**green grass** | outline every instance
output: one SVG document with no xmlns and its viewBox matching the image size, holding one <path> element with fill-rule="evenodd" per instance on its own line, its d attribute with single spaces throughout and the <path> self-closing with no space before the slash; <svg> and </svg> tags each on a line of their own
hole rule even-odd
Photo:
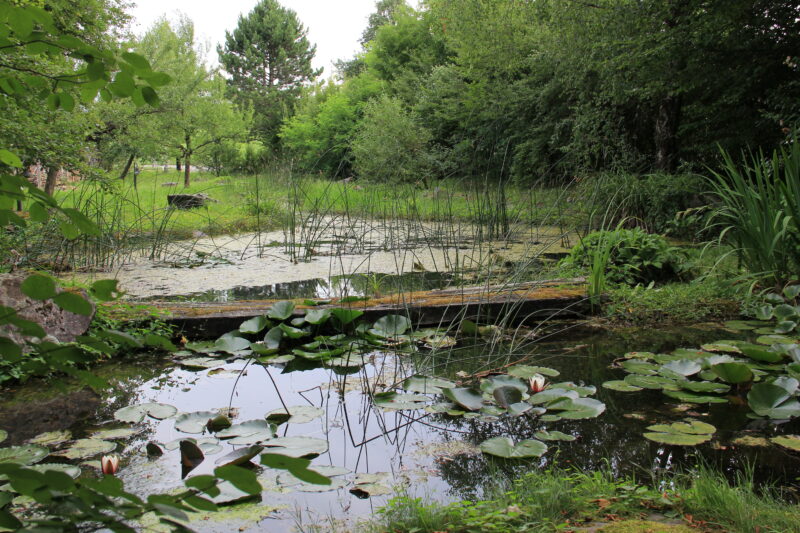
<svg viewBox="0 0 800 533">
<path fill-rule="evenodd" d="M 800 508 L 783 502 L 777 493 L 769 488 L 758 491 L 747 473 L 741 474 L 732 485 L 720 474 L 705 467 L 692 474 L 677 476 L 663 489 L 643 484 L 632 478 L 617 479 L 608 471 L 587 473 L 552 470 L 531 472 L 516 480 L 510 486 L 491 488 L 485 500 L 443 504 L 405 496 L 396 497 L 380 510 L 376 518 L 361 527 L 364 532 L 466 533 L 483 531 L 501 533 L 524 532 L 546 532 L 567 530 L 594 522 L 607 522 L 610 515 L 617 520 L 600 531 L 635 532 L 654 531 L 653 526 L 659 527 L 658 531 L 692 531 L 682 524 L 667 525 L 667 518 L 678 519 L 690 514 L 695 523 L 702 521 L 730 532 L 778 532 L 797 531 L 800 518 Z M 662 516 L 657 524 L 651 522 L 654 511 Z"/>
</svg>

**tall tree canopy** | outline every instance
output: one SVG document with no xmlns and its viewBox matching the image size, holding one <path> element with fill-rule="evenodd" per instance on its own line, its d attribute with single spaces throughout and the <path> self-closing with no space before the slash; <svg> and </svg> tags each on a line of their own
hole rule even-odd
<svg viewBox="0 0 800 533">
<path fill-rule="evenodd" d="M 226 32 L 225 45 L 218 48 L 221 65 L 229 75 L 229 85 L 235 98 L 240 105 L 251 107 L 254 113 L 254 133 L 268 143 L 275 145 L 280 124 L 293 113 L 296 98 L 300 95 L 302 86 L 317 77 L 321 71 L 313 69 L 311 62 L 317 48 L 309 43 L 306 30 L 297 17 L 295 12 L 280 5 L 277 0 L 261 0 L 249 14 L 239 17 L 237 27 L 231 32 Z"/>
</svg>

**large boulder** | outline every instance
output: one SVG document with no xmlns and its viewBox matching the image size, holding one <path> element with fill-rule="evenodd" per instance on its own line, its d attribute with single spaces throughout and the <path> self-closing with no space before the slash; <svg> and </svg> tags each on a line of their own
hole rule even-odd
<svg viewBox="0 0 800 533">
<path fill-rule="evenodd" d="M 73 342 L 79 336 L 86 332 L 94 315 L 94 303 L 92 314 L 88 316 L 80 315 L 63 310 L 50 300 L 43 301 L 30 299 L 21 292 L 20 285 L 28 274 L 24 273 L 12 273 L 10 274 L 0 274 L 0 306 L 10 307 L 16 310 L 20 317 L 40 324 L 47 334 L 62 342 Z M 0 326 L 0 335 L 8 337 L 18 344 L 22 344 L 26 340 L 17 330 L 15 326 L 6 324 Z"/>
</svg>

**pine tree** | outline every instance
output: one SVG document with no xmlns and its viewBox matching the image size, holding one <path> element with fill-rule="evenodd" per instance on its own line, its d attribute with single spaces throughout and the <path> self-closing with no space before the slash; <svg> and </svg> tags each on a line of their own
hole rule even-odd
<svg viewBox="0 0 800 533">
<path fill-rule="evenodd" d="M 311 62 L 317 48 L 307 40 L 307 31 L 297 17 L 295 12 L 280 5 L 277 0 L 261 0 L 249 14 L 239 17 L 237 27 L 231 32 L 226 32 L 225 46 L 217 47 L 221 64 L 229 76 L 229 87 L 239 104 L 253 108 L 253 133 L 268 143 L 277 144 L 277 134 L 282 122 L 290 116 L 303 84 L 314 79 L 322 71 L 313 69 Z"/>
</svg>

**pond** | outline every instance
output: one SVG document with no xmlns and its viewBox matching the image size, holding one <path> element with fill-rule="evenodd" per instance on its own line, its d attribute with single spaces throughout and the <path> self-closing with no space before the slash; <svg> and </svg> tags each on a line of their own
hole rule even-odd
<svg viewBox="0 0 800 533">
<path fill-rule="evenodd" d="M 146 415 L 141 423 L 123 423 L 114 419 L 129 406 L 154 402 L 174 407 L 180 414 L 232 409 L 232 422 L 259 421 L 287 405 L 294 418 L 278 425 L 276 433 L 261 444 L 283 442 L 287 453 L 313 452 L 312 467 L 332 477 L 331 487 L 305 484 L 284 471 L 255 467 L 265 489 L 260 501 L 233 506 L 226 512 L 198 518 L 190 527 L 203 531 L 259 530 L 290 531 L 299 525 L 339 523 L 350 524 L 372 513 L 396 492 L 444 501 L 476 498 L 497 479 L 556 464 L 584 469 L 610 468 L 618 474 L 632 473 L 643 479 L 693 466 L 702 459 L 730 473 L 752 464 L 758 479 L 791 486 L 800 467 L 797 454 L 769 443 L 763 437 L 800 432 L 800 423 L 750 419 L 744 405 L 686 403 L 667 398 L 659 391 L 621 392 L 600 387 L 605 381 L 622 379 L 625 373 L 612 364 L 628 351 L 646 349 L 659 354 L 724 338 L 741 340 L 751 334 L 710 325 L 658 330 L 600 331 L 569 321 L 531 330 L 519 328 L 511 338 L 488 330 L 484 339 L 460 340 L 458 344 L 433 350 L 423 346 L 402 353 L 388 347 L 368 349 L 358 367 L 330 366 L 300 358 L 282 363 L 280 358 L 260 363 L 229 353 L 204 364 L 195 354 L 177 353 L 175 361 L 149 357 L 108 363 L 98 373 L 116 381 L 117 389 L 99 399 L 83 391 L 45 393 L 36 383 L 7 392 L 0 410 L 0 427 L 10 430 L 15 445 L 43 431 L 69 430 L 74 438 L 89 437 L 99 430 L 134 429 L 105 435 L 123 456 L 119 476 L 137 495 L 172 490 L 181 485 L 180 439 L 195 438 L 207 456 L 188 475 L 208 473 L 233 449 L 245 449 L 260 438 L 241 430 L 234 439 L 220 440 L 199 426 L 192 429 L 174 415 L 159 421 Z M 605 405 L 597 417 L 554 417 L 528 412 L 515 417 L 484 411 L 455 417 L 433 407 L 443 400 L 438 390 L 421 390 L 404 379 L 422 374 L 454 382 L 478 375 L 489 381 L 519 364 L 540 366 L 552 388 L 561 382 Z M 697 446 L 668 446 L 643 438 L 647 426 L 689 418 L 716 426 L 715 438 Z M 515 441 L 559 435 L 568 440 L 545 440 L 548 450 L 537 458 L 504 460 L 480 452 L 479 445 L 492 437 L 509 436 Z M 406 389 L 418 397 L 381 396 L 379 392 Z M 158 444 L 164 455 L 149 458 L 145 450 L 148 443 Z M 93 456 L 74 459 L 91 476 Z M 51 449 L 69 448 L 69 444 L 50 444 Z"/>
</svg>

